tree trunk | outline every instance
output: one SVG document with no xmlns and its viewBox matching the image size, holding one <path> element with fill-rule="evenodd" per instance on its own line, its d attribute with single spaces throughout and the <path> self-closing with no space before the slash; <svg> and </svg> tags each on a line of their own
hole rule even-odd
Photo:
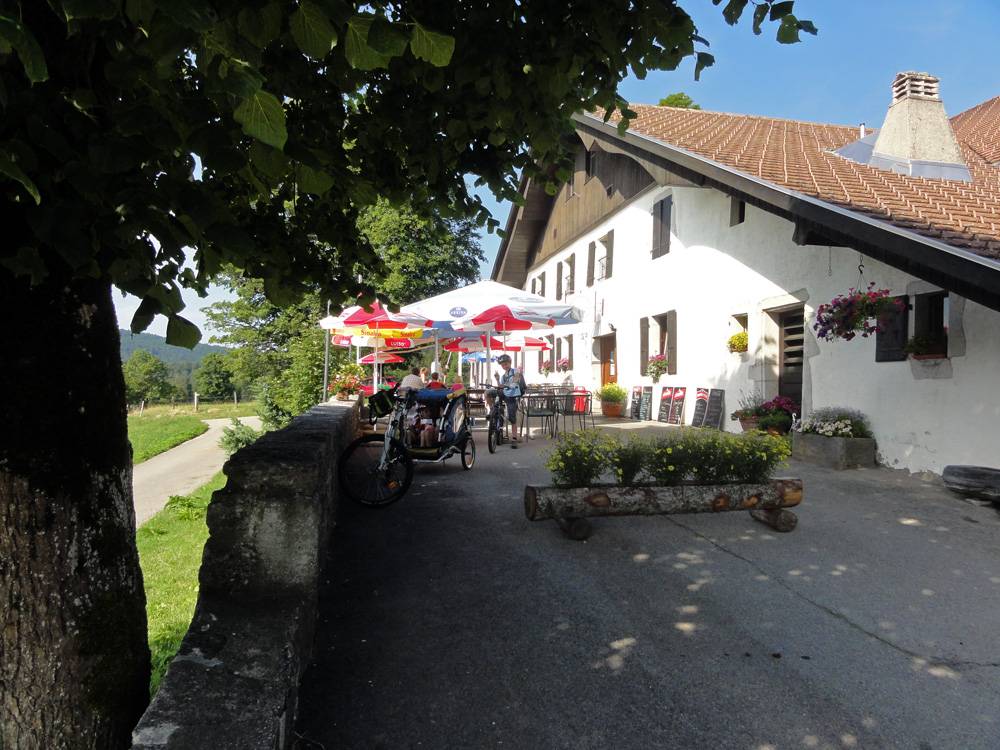
<svg viewBox="0 0 1000 750">
<path fill-rule="evenodd" d="M 118 333 L 109 283 L 100 280 L 60 281 L 50 277 L 34 288 L 0 268 L 0 292 L 5 314 L 0 336 L 3 364 L 0 370 L 0 461 L 0 748 L 124 748 L 130 745 L 130 734 L 148 702 L 149 656 L 146 631 L 145 600 L 136 546 L 130 447 L 128 443 Z"/>
</svg>

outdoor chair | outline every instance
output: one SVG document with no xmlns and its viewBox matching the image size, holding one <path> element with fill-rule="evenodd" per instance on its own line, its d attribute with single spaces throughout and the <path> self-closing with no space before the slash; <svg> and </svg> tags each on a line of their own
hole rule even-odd
<svg viewBox="0 0 1000 750">
<path fill-rule="evenodd" d="M 592 408 L 593 395 L 588 391 L 579 388 L 559 396 L 557 402 L 557 410 L 563 421 L 563 428 L 565 432 L 567 420 L 573 424 L 574 418 L 580 429 L 585 429 L 587 417 L 590 416 L 591 426 L 595 426 Z"/>
<path fill-rule="evenodd" d="M 530 438 L 531 419 L 535 418 L 540 420 L 542 430 L 551 436 L 555 435 L 557 413 L 555 402 L 555 397 L 545 394 L 530 394 L 520 397 L 518 408 L 521 415 L 521 433 Z"/>
</svg>

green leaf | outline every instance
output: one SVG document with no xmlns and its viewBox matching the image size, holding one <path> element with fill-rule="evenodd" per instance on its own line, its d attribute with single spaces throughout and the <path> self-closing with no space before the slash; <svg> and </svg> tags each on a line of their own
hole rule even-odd
<svg viewBox="0 0 1000 750">
<path fill-rule="evenodd" d="M 453 37 L 428 30 L 418 23 L 414 23 L 414 27 L 410 43 L 411 50 L 416 58 L 426 61 L 437 67 L 443 67 L 449 64 L 455 48 L 455 41 Z"/>
<path fill-rule="evenodd" d="M 727 23 L 734 26 L 739 20 L 749 0 L 729 0 L 726 6 L 723 10 L 723 16 Z"/>
<path fill-rule="evenodd" d="M 125 14 L 134 24 L 142 26 L 148 24 L 151 20 L 156 10 L 156 6 L 154 0 L 126 0 L 125 5 Z"/>
<path fill-rule="evenodd" d="M 323 59 L 337 43 L 338 37 L 335 29 L 321 9 L 316 5 L 304 0 L 300 5 L 298 10 L 292 14 L 290 21 L 291 34 L 301 51 L 310 57 L 319 60 Z"/>
<path fill-rule="evenodd" d="M 806 20 L 800 20 L 797 24 L 799 30 L 808 33 L 812 35 L 817 35 L 818 31 L 817 27 L 815 26 L 813 22 Z"/>
<path fill-rule="evenodd" d="M 108 20 L 118 15 L 121 10 L 121 0 L 62 0 L 61 3 L 64 15 L 66 20 L 95 18 L 102 20 Z"/>
<path fill-rule="evenodd" d="M 276 3 L 272 3 L 260 9 L 245 8 L 239 12 L 237 19 L 237 28 L 242 35 L 261 50 L 280 35 L 283 15 L 282 7 Z"/>
<path fill-rule="evenodd" d="M 34 183 L 17 165 L 7 154 L 0 152 L 0 173 L 20 183 L 25 190 L 34 200 L 37 206 L 41 203 L 39 191 Z"/>
<path fill-rule="evenodd" d="M 168 319 L 166 338 L 166 343 L 191 349 L 200 341 L 202 335 L 198 327 L 186 319 L 176 314 L 171 314 Z"/>
<path fill-rule="evenodd" d="M 361 70 L 371 70 L 382 67 L 387 67 L 391 58 L 378 52 L 368 44 L 368 36 L 374 17 L 357 15 L 350 19 L 347 26 L 345 46 L 345 55 L 348 62 L 352 67 Z"/>
<path fill-rule="evenodd" d="M 272 94 L 261 90 L 244 100 L 236 109 L 233 114 L 236 121 L 242 125 L 244 133 L 278 149 L 282 149 L 287 139 L 287 133 L 285 115 L 283 108 L 279 100 Z"/>
<path fill-rule="evenodd" d="M 715 59 L 713 55 L 703 52 L 698 52 L 696 55 L 695 80 L 699 80 L 701 71 L 705 68 L 714 64 Z"/>
<path fill-rule="evenodd" d="M 333 178 L 324 172 L 309 167 L 304 165 L 299 165 L 296 170 L 296 177 L 299 188 L 302 192 L 308 193 L 319 196 L 325 194 L 333 186 L 334 182 Z"/>
<path fill-rule="evenodd" d="M 382 17 L 377 17 L 370 27 L 367 39 L 369 45 L 379 53 L 392 57 L 397 57 L 404 53 L 409 41 L 408 34 L 399 26 L 391 23 Z"/>
<path fill-rule="evenodd" d="M 288 172 L 288 159 L 281 151 L 270 147 L 256 140 L 250 147 L 250 158 L 252 163 L 260 172 L 274 180 L 281 180 L 285 178 Z"/>
<path fill-rule="evenodd" d="M 169 17 L 182 27 L 200 32 L 209 31 L 218 21 L 218 16 L 211 4 L 206 3 L 202 0 L 154 0 L 159 10 L 165 15 Z"/>
<path fill-rule="evenodd" d="M 753 33 L 756 35 L 760 35 L 763 21 L 766 19 L 768 13 L 768 9 L 766 5 L 762 4 L 756 7 L 754 11 L 753 22 Z"/>
<path fill-rule="evenodd" d="M 0 259 L 0 264 L 6 267 L 17 276 L 25 276 L 29 278 L 32 285 L 38 284 L 48 276 L 48 271 L 37 250 L 26 247 L 20 247 L 15 256 Z"/>
<path fill-rule="evenodd" d="M 159 302 L 149 297 L 144 297 L 141 301 L 130 323 L 130 330 L 134 333 L 140 333 L 150 326 L 156 316 L 161 311 L 161 306 Z"/>
<path fill-rule="evenodd" d="M 35 38 L 23 25 L 20 21 L 4 15 L 0 15 L 0 38 L 4 39 L 17 53 L 28 78 L 32 83 L 44 81 L 49 77 L 43 51 Z"/>
<path fill-rule="evenodd" d="M 789 14 L 783 17 L 778 29 L 776 37 L 778 42 L 784 44 L 790 44 L 800 42 L 798 22 L 795 16 Z"/>
<path fill-rule="evenodd" d="M 791 13 L 794 5 L 794 0 L 783 0 L 785 1 L 773 3 L 770 9 L 770 13 L 769 17 L 770 21 L 775 21 Z"/>
</svg>

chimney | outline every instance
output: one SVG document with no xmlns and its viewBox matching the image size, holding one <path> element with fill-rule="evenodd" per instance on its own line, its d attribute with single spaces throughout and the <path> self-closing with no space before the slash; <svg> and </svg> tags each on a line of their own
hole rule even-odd
<svg viewBox="0 0 1000 750">
<path fill-rule="evenodd" d="M 961 151 L 952 129 L 939 94 L 939 79 L 927 73 L 909 71 L 897 74 L 892 84 L 892 101 L 874 146 L 873 158 L 884 160 L 892 170 L 916 176 L 963 179 L 952 175 L 958 170 L 967 171 Z M 914 162 L 932 162 L 932 165 L 919 165 Z"/>
</svg>

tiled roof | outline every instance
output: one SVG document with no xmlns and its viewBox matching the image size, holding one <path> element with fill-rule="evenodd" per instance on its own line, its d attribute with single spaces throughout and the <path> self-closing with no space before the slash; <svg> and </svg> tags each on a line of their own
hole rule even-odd
<svg viewBox="0 0 1000 750">
<path fill-rule="evenodd" d="M 951 119 L 972 177 L 972 182 L 910 177 L 854 162 L 831 152 L 859 138 L 858 128 L 751 116 L 646 105 L 629 105 L 639 115 L 630 125 L 630 131 L 679 147 L 747 174 L 948 243 L 987 257 L 1000 259 L 1000 168 L 993 164 L 1000 159 L 1000 98 L 991 100 Z"/>
</svg>

